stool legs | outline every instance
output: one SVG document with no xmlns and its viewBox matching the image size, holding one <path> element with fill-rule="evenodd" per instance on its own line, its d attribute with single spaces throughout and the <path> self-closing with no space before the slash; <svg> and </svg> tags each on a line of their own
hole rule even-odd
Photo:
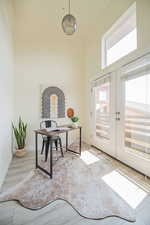
<svg viewBox="0 0 150 225">
<path fill-rule="evenodd" d="M 53 152 L 53 145 L 54 144 L 50 143 L 50 175 L 51 173 L 50 177 L 52 180 L 53 170 L 53 154 L 52 156 Z"/>
<path fill-rule="evenodd" d="M 45 162 L 46 162 L 48 158 L 49 146 L 50 148 L 50 154 L 53 154 L 51 152 L 53 148 L 53 141 L 50 141 L 50 139 L 48 139 L 45 145 Z M 64 157 L 62 143 L 61 138 L 60 138 L 56 141 L 54 141 L 54 143 L 57 151 L 58 149 L 58 141 L 59 143 L 59 144 L 61 152 L 61 156 Z"/>
<path fill-rule="evenodd" d="M 56 139 L 55 143 L 56 151 L 58 150 L 58 143 Z"/>
<path fill-rule="evenodd" d="M 45 147 L 45 163 L 47 161 L 49 149 L 50 139 L 48 137 Z"/>
<path fill-rule="evenodd" d="M 44 145 L 45 143 L 43 139 L 42 146 L 41 154 L 43 154 L 44 149 Z"/>
<path fill-rule="evenodd" d="M 62 157 L 64 157 L 63 151 L 61 138 L 60 137 L 59 142 L 60 148 Z"/>
</svg>

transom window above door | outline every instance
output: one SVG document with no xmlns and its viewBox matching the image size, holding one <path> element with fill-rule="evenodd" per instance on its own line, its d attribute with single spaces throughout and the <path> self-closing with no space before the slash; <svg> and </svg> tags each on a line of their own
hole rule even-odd
<svg viewBox="0 0 150 225">
<path fill-rule="evenodd" d="M 136 3 L 134 3 L 119 19 L 110 29 L 107 33 L 105 33 L 102 39 L 102 68 L 104 68 L 109 65 L 113 63 L 131 52 L 137 48 L 137 36 L 136 17 Z"/>
</svg>

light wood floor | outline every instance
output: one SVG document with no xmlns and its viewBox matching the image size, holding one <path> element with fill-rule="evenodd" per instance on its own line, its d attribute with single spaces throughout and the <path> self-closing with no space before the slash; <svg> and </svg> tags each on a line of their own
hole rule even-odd
<svg viewBox="0 0 150 225">
<path fill-rule="evenodd" d="M 91 220 L 85 219 L 78 215 L 72 207 L 65 202 L 59 200 L 40 210 L 33 211 L 26 209 L 21 206 L 17 202 L 13 201 L 2 203 L 0 203 L 0 225 L 87 225 L 146 225 L 150 225 L 150 199 L 149 195 L 150 187 L 150 179 L 145 180 L 144 176 L 124 165 L 115 160 L 103 153 L 101 153 L 104 158 L 108 160 L 112 165 L 126 177 L 135 183 L 140 187 L 147 192 L 147 196 L 141 204 L 136 208 L 137 216 L 137 222 L 133 223 L 126 222 L 125 220 L 113 217 L 108 218 L 100 220 Z M 29 173 L 34 167 L 34 153 L 29 152 L 25 158 L 13 158 L 11 165 L 9 169 L 8 174 L 1 190 L 5 190 L 15 185 Z"/>
</svg>

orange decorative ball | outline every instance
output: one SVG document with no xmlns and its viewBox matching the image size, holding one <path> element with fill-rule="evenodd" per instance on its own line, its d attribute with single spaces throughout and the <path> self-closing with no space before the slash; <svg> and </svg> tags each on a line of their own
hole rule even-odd
<svg viewBox="0 0 150 225">
<path fill-rule="evenodd" d="M 72 108 L 68 108 L 67 110 L 67 114 L 68 118 L 70 118 L 74 116 L 74 110 Z"/>
</svg>

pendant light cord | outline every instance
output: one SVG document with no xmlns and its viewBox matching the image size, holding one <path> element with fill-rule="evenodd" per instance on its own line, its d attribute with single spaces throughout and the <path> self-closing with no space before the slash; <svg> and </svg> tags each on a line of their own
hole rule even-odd
<svg viewBox="0 0 150 225">
<path fill-rule="evenodd" d="M 70 0 L 69 1 L 69 15 L 70 13 Z"/>
</svg>

